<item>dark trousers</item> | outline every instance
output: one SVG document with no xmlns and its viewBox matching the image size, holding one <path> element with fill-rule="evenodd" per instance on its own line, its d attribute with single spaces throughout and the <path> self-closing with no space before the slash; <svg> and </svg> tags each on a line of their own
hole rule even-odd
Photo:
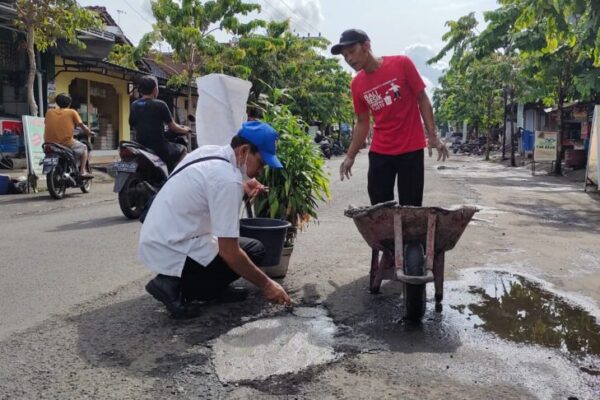
<svg viewBox="0 0 600 400">
<path fill-rule="evenodd" d="M 171 173 L 185 154 L 186 150 L 185 146 L 177 143 L 167 142 L 164 146 L 155 150 L 156 153 L 167 165 L 168 172 Z"/>
<path fill-rule="evenodd" d="M 423 198 L 424 178 L 424 150 L 416 151 L 399 155 L 386 155 L 369 152 L 369 159 L 368 182 L 368 192 L 370 199 L 372 205 L 388 201 L 394 200 L 394 184 L 397 179 L 398 201 L 399 205 L 421 206 Z"/>
<path fill-rule="evenodd" d="M 227 286 L 240 277 L 233 271 L 218 254 L 207 266 L 203 266 L 192 259 L 188 257 L 184 265 L 181 280 L 181 287 L 183 298 L 187 300 L 197 300 L 206 301 L 214 299 L 227 288 Z M 265 256 L 265 248 L 259 240 L 240 237 L 239 242 L 241 248 L 250 258 L 257 265 Z"/>
</svg>

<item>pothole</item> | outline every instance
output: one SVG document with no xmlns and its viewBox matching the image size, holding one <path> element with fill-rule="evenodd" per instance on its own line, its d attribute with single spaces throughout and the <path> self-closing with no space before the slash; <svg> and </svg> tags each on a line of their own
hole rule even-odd
<svg viewBox="0 0 600 400">
<path fill-rule="evenodd" d="M 600 325 L 597 318 L 597 313 L 588 310 L 573 299 L 555 292 L 542 282 L 505 271 L 480 270 L 468 272 L 465 276 L 467 292 L 461 303 L 452 307 L 477 329 L 494 334 L 500 338 L 513 342 L 531 345 L 537 345 L 556 350 L 573 360 L 580 366 L 580 370 L 591 375 L 596 375 L 600 367 Z"/>
<path fill-rule="evenodd" d="M 222 382 L 231 382 L 263 380 L 272 376 L 299 372 L 309 367 L 333 362 L 343 354 L 335 352 L 333 346 L 336 327 L 324 308 L 298 307 L 286 315 L 256 320 L 235 328 L 214 340 L 213 347 L 213 362 L 217 375 Z"/>
</svg>

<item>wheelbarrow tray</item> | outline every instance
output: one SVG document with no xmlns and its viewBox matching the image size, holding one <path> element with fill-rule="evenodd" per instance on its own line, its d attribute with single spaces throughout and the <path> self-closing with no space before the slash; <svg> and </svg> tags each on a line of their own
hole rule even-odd
<svg viewBox="0 0 600 400">
<path fill-rule="evenodd" d="M 447 209 L 436 207 L 422 207 L 400 206 L 394 200 L 369 207 L 359 208 L 349 208 L 343 213 L 348 217 L 352 218 L 364 239 L 373 250 L 394 252 L 395 235 L 394 216 L 400 213 L 402 224 L 402 238 L 404 242 L 415 241 L 426 243 L 427 239 L 429 218 L 433 213 L 436 217 L 435 242 L 435 253 L 444 252 L 454 248 L 473 216 L 479 210 L 475 207 L 463 206 L 452 209 Z"/>
<path fill-rule="evenodd" d="M 350 208 L 345 211 L 345 215 L 352 218 L 360 233 L 372 249 L 371 265 L 369 289 L 372 294 L 379 293 L 382 280 L 389 279 L 404 282 L 405 300 L 405 317 L 410 320 L 420 321 L 424 315 L 426 299 L 425 284 L 429 282 L 435 282 L 435 291 L 436 311 L 442 311 L 445 252 L 454 248 L 474 214 L 479 210 L 475 207 L 463 206 L 451 210 L 437 207 L 418 207 L 400 206 L 394 201 L 392 201 L 365 208 Z M 384 255 L 379 258 L 380 251 Z"/>
</svg>

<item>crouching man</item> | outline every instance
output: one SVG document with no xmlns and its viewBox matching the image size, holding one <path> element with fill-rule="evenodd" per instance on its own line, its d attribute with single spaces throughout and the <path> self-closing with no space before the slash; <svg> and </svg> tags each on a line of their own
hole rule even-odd
<svg viewBox="0 0 600 400">
<path fill-rule="evenodd" d="M 245 122 L 229 146 L 202 146 L 186 156 L 179 164 L 172 176 L 158 193 L 147 215 L 141 231 L 138 252 L 140 260 L 158 275 L 146 285 L 146 290 L 156 299 L 164 304 L 171 315 L 177 318 L 190 318 L 199 315 L 199 306 L 193 301 L 241 301 L 248 295 L 245 290 L 230 285 L 241 276 L 258 287 L 269 301 L 278 304 L 291 305 L 291 300 L 283 288 L 264 274 L 256 265 L 264 255 L 264 247 L 259 241 L 239 237 L 239 215 L 244 193 L 253 196 L 266 189 L 253 178 L 258 176 L 265 165 L 275 168 L 283 168 L 275 153 L 277 134 L 270 125 L 257 121 Z"/>
</svg>

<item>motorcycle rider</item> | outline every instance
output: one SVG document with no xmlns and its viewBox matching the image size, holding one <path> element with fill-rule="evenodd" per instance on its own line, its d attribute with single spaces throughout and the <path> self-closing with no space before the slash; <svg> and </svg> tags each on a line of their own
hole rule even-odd
<svg viewBox="0 0 600 400">
<path fill-rule="evenodd" d="M 186 135 L 191 132 L 190 128 L 176 123 L 175 122 L 167 105 L 164 101 L 157 99 L 159 92 L 158 83 L 155 77 L 151 76 L 144 76 L 138 80 L 138 89 L 142 97 L 131 104 L 131 109 L 129 119 L 130 126 L 135 129 L 137 142 L 155 152 L 167 165 L 168 171 L 171 172 L 182 158 L 185 156 L 186 150 L 185 146 L 170 142 L 165 138 L 164 125 L 168 126 L 169 130 L 178 135 Z"/>
<path fill-rule="evenodd" d="M 86 166 L 88 159 L 88 155 L 87 146 L 81 142 L 73 138 L 73 131 L 77 126 L 89 137 L 92 133 L 90 129 L 83 123 L 81 118 L 77 111 L 69 108 L 72 101 L 71 97 L 65 93 L 61 93 L 56 96 L 55 101 L 59 108 L 49 109 L 45 115 L 44 142 L 56 143 L 70 148 L 80 161 L 80 177 L 90 179 L 94 176 L 88 171 L 86 171 Z"/>
</svg>

